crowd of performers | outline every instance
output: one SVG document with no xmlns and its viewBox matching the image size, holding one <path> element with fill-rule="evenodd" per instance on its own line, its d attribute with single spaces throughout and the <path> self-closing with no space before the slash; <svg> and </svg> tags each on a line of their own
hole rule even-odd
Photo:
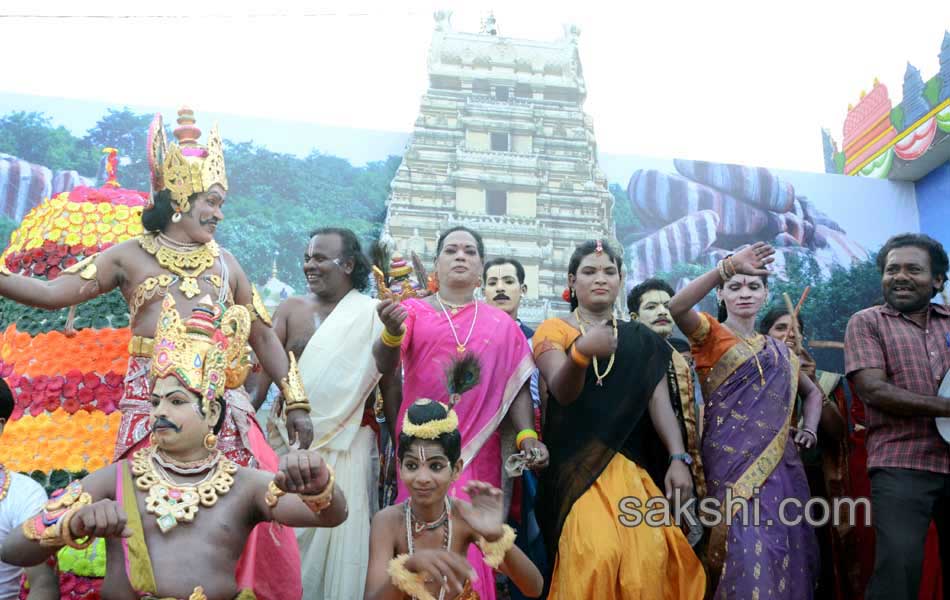
<svg viewBox="0 0 950 600">
<path fill-rule="evenodd" d="M 435 241 L 435 260 L 425 290 L 397 283 L 411 270 L 404 261 L 380 262 L 375 295 L 369 293 L 373 267 L 352 231 L 328 226 L 311 234 L 302 262 L 310 292 L 284 301 L 272 320 L 237 260 L 214 242 L 228 188 L 220 137 L 213 129 L 205 147 L 192 138 L 168 144 L 159 118 L 148 136 L 153 198 L 142 216 L 146 234 L 88 258 L 49 282 L 0 271 L 0 296 L 48 309 L 71 306 L 118 288 L 128 302 L 133 335 L 114 462 L 50 496 L 22 474 L 0 471 L 0 598 L 17 597 L 22 572 L 32 600 L 60 597 L 50 559 L 61 547 L 84 548 L 96 538 L 106 539 L 107 563 L 102 598 L 395 600 L 404 598 L 701 599 L 916 598 L 941 593 L 940 561 L 925 560 L 925 539 L 935 524 L 945 569 L 950 563 L 950 446 L 940 438 L 934 418 L 950 416 L 950 400 L 936 393 L 950 366 L 950 309 L 931 301 L 947 282 L 948 258 L 938 241 L 908 233 L 891 238 L 878 255 L 884 302 L 853 315 L 846 330 L 844 375 L 820 371 L 805 348 L 797 307 L 781 303 L 756 322 L 768 298 L 773 248 L 761 242 L 739 250 L 677 292 L 661 279 L 638 282 L 626 297 L 627 315 L 618 316 L 625 284 L 622 256 L 604 239 L 578 244 L 564 273 L 571 314 L 546 320 L 534 332 L 517 319 L 526 273 L 512 257 L 487 257 L 480 233 L 463 227 L 447 229 Z M 759 500 L 760 521 L 647 523 L 648 499 L 717 499 L 725 512 L 728 497 Z M 871 496 L 873 528 L 847 522 L 815 529 L 799 514 L 810 497 Z M 0 382 L 0 430 L 13 409 L 10 390 Z M 719 315 L 696 312 L 693 307 L 713 291 L 719 300 Z M 280 393 L 268 403 L 271 383 Z"/>
</svg>

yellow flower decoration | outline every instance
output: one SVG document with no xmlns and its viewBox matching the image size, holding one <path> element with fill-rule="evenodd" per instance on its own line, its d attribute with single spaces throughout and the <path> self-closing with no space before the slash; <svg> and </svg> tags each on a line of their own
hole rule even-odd
<svg viewBox="0 0 950 600">
<path fill-rule="evenodd" d="M 62 236 L 63 232 L 59 229 L 51 229 L 47 238 L 58 242 Z"/>
<path fill-rule="evenodd" d="M 109 244 L 115 242 L 116 238 L 115 234 L 111 232 L 106 233 L 100 238 L 100 242 L 104 244 Z"/>
<path fill-rule="evenodd" d="M 104 202 L 97 204 L 97 209 L 99 213 L 103 215 L 110 214 L 113 212 L 113 208 L 111 204 Z"/>
<path fill-rule="evenodd" d="M 69 222 L 75 225 L 82 225 L 84 221 L 84 218 L 82 214 L 78 212 L 71 212 L 69 216 Z"/>
<path fill-rule="evenodd" d="M 87 213 L 87 214 L 96 212 L 96 205 L 88 202 L 80 204 L 82 212 Z"/>
<path fill-rule="evenodd" d="M 101 222 L 96 225 L 96 229 L 97 233 L 102 234 L 107 233 L 111 231 L 111 225 L 106 223 L 101 223 Z"/>
<path fill-rule="evenodd" d="M 118 236 L 124 234 L 127 230 L 127 226 L 123 223 L 117 222 L 113 224 L 111 229 L 112 233 Z"/>
<path fill-rule="evenodd" d="M 56 228 L 61 229 L 70 229 L 70 223 L 69 219 L 63 216 L 61 216 L 54 219 L 53 224 Z"/>
<path fill-rule="evenodd" d="M 98 237 L 94 234 L 85 234 L 82 238 L 82 244 L 86 246 L 92 246 L 97 243 Z"/>
<path fill-rule="evenodd" d="M 114 207 L 114 214 L 116 219 L 122 221 L 128 219 L 130 215 L 130 211 L 128 206 L 123 205 L 119 205 Z"/>
<path fill-rule="evenodd" d="M 78 233 L 71 231 L 66 236 L 64 241 L 66 245 L 70 245 L 70 246 L 79 244 L 81 241 L 81 237 Z"/>
</svg>

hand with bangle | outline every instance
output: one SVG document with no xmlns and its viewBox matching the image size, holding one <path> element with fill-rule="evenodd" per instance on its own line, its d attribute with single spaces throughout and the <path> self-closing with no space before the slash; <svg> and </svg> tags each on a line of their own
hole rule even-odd
<svg viewBox="0 0 950 600">
<path fill-rule="evenodd" d="M 24 537 L 45 547 L 58 548 L 66 546 L 76 549 L 84 549 L 91 545 L 95 537 L 131 537 L 131 531 L 126 527 L 127 517 L 121 506 L 113 500 L 105 499 L 93 502 L 90 494 L 83 491 L 81 480 L 76 480 L 52 496 L 41 513 L 23 523 L 22 530 Z"/>
<path fill-rule="evenodd" d="M 818 442 L 818 438 L 816 428 L 811 428 L 804 426 L 797 429 L 793 429 L 794 441 L 800 448 L 811 448 L 816 446 Z"/>
<path fill-rule="evenodd" d="M 526 466 L 533 470 L 543 469 L 548 466 L 550 459 L 549 451 L 544 443 L 540 441 L 538 433 L 533 428 L 527 428 L 520 431 L 516 437 L 516 448 L 520 453 L 526 457 Z"/>
<path fill-rule="evenodd" d="M 273 480 L 269 483 L 265 501 L 269 507 L 273 508 L 277 506 L 280 497 L 289 492 L 296 494 L 313 513 L 319 514 L 332 504 L 335 485 L 335 474 L 333 468 L 327 464 L 316 450 L 308 451 L 292 451 L 281 458 L 279 469 Z"/>
</svg>

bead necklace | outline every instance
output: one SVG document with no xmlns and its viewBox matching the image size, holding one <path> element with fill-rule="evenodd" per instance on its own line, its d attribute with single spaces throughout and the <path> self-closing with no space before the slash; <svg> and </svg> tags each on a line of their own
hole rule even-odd
<svg viewBox="0 0 950 600">
<path fill-rule="evenodd" d="M 593 359 L 593 365 L 597 386 L 603 386 L 603 380 L 611 371 L 615 361 L 616 351 L 611 354 L 606 370 L 601 374 L 599 370 L 598 358 L 594 355 Z M 586 333 L 584 325 L 592 325 L 582 317 L 578 306 L 573 313 L 575 317 L 582 335 Z M 612 314 L 611 317 L 614 338 L 618 339 L 618 326 L 616 316 Z"/>
<path fill-rule="evenodd" d="M 417 519 L 411 508 L 411 500 L 407 499 L 408 510 L 410 511 L 413 525 L 413 537 L 417 537 L 425 531 L 433 530 L 443 525 L 448 516 L 448 506 L 443 507 L 443 511 L 437 519 L 431 522 L 428 522 Z"/>
<path fill-rule="evenodd" d="M 440 306 L 449 324 L 453 336 L 456 342 L 456 347 L 458 354 L 464 354 L 467 346 L 472 336 L 477 319 L 478 313 L 478 302 L 474 301 L 474 313 L 472 322 L 468 333 L 464 342 L 461 342 L 459 338 L 455 327 L 451 317 L 448 312 L 445 305 L 442 300 L 440 295 L 437 291 L 436 295 L 436 299 Z"/>
<path fill-rule="evenodd" d="M 174 481 L 154 459 L 156 455 L 153 448 L 147 448 L 134 453 L 132 463 L 132 473 L 137 476 L 135 483 L 137 488 L 148 493 L 146 500 L 146 509 L 149 514 L 157 515 L 157 524 L 162 533 L 166 533 L 183 521 L 189 523 L 193 521 L 199 509 L 199 504 L 206 507 L 212 507 L 217 503 L 219 496 L 227 494 L 234 482 L 233 475 L 238 469 L 237 465 L 220 454 L 216 454 L 216 460 L 208 466 L 209 474 L 199 482 L 183 484 Z"/>
<path fill-rule="evenodd" d="M 439 520 L 444 528 L 443 541 L 443 550 L 451 550 L 452 535 L 451 504 L 447 494 L 444 500 L 444 513 L 445 517 L 440 517 Z M 411 509 L 411 500 L 407 498 L 405 506 L 405 522 L 407 539 L 408 553 L 411 557 L 414 553 L 414 524 L 413 522 L 415 518 Z M 444 600 L 445 596 L 445 585 L 446 581 L 443 576 L 442 586 L 440 587 L 439 600 Z"/>
</svg>

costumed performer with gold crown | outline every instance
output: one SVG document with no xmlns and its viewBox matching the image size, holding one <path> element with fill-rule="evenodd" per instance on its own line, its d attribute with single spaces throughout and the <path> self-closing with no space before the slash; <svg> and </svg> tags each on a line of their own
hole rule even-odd
<svg viewBox="0 0 950 600">
<path fill-rule="evenodd" d="M 475 571 L 466 558 L 470 545 L 476 544 L 484 555 L 486 564 L 504 573 L 528 597 L 540 597 L 543 585 L 542 573 L 514 543 L 516 534 L 505 522 L 502 490 L 487 483 L 473 480 L 466 482 L 463 490 L 472 501 L 448 497 L 449 486 L 457 480 L 463 468 L 458 416 L 453 408 L 464 393 L 479 384 L 479 360 L 471 353 L 453 360 L 446 374 L 449 405 L 425 398 L 417 400 L 405 411 L 397 451 L 401 480 L 410 494 L 405 501 L 382 510 L 373 518 L 365 600 L 402 600 L 408 598 L 423 600 L 478 600 L 479 594 L 471 588 Z"/>
<path fill-rule="evenodd" d="M 244 306 L 234 306 L 223 312 L 205 296 L 192 311 L 191 317 L 182 324 L 173 299 L 166 297 L 158 324 L 148 379 L 151 388 L 149 422 L 151 445 L 70 485 L 52 496 L 44 510 L 10 533 L 3 546 L 2 561 L 23 566 L 37 565 L 65 546 L 84 549 L 98 536 L 106 539 L 107 557 L 106 576 L 102 591 L 103 598 L 123 598 L 213 600 L 257 598 L 252 590 L 240 587 L 234 575 L 241 552 L 253 528 L 260 523 L 275 522 L 294 527 L 333 527 L 346 520 L 346 500 L 334 484 L 334 474 L 316 451 L 294 450 L 282 458 L 278 474 L 240 466 L 228 458 L 215 442 L 225 414 L 225 391 L 240 386 L 247 372 L 246 344 L 251 324 L 250 314 Z"/>
<path fill-rule="evenodd" d="M 152 338 L 162 307 L 161 298 L 172 297 L 182 314 L 189 315 L 201 296 L 210 294 L 218 308 L 245 305 L 252 320 L 248 340 L 265 371 L 281 386 L 290 438 L 299 440 L 301 448 L 308 448 L 313 437 L 308 404 L 293 357 L 288 357 L 272 329 L 268 312 L 237 260 L 213 241 L 216 229 L 224 217 L 222 212 L 228 189 L 222 141 L 216 127 L 211 130 L 206 147 L 197 143 L 201 134 L 191 109 L 181 108 L 174 134 L 179 144 L 167 144 L 161 116 L 157 115 L 149 130 L 148 157 L 151 170 L 152 199 L 141 216 L 146 234 L 113 246 L 68 268 L 58 277 L 48 281 L 12 274 L 0 267 L 0 295 L 25 304 L 51 310 L 76 305 L 118 288 L 128 303 L 132 333 L 123 396 L 119 404 L 122 417 L 114 458 L 120 460 L 148 443 L 149 391 L 148 374 L 155 342 Z M 236 575 L 243 586 L 252 586 L 262 600 L 282 600 L 301 596 L 299 553 L 292 530 L 278 527 L 272 531 L 259 530 L 251 536 Z M 279 462 L 254 417 L 254 410 L 243 387 L 228 390 L 217 446 L 229 459 L 239 464 L 275 471 Z"/>
</svg>

